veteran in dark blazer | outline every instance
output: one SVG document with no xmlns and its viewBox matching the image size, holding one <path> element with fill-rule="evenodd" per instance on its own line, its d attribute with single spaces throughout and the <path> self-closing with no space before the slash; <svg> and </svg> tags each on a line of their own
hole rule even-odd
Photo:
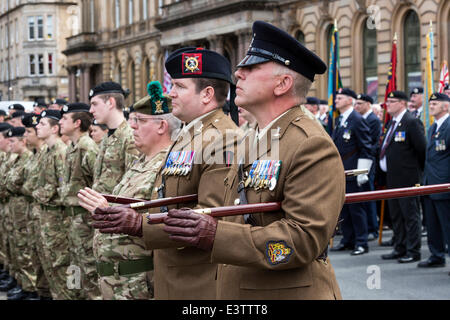
<svg viewBox="0 0 450 320">
<path fill-rule="evenodd" d="M 381 169 L 386 173 L 386 185 L 388 189 L 392 188 L 411 187 L 420 183 L 421 173 L 424 167 L 425 157 L 426 141 L 422 122 L 406 110 L 408 98 L 404 92 L 394 91 L 389 94 L 386 102 L 388 111 L 392 118 L 381 147 L 379 164 Z M 394 249 L 390 254 L 382 255 L 382 259 L 397 259 L 401 264 L 420 260 L 421 236 L 421 227 L 420 216 L 417 198 L 400 198 L 388 200 L 389 211 L 391 216 L 393 231 L 395 235 Z"/>
<path fill-rule="evenodd" d="M 450 97 L 444 94 L 438 93 L 431 95 L 429 105 L 430 115 L 434 117 L 435 121 L 428 131 L 424 176 L 424 185 L 441 184 L 450 182 L 450 118 L 448 113 L 450 109 Z M 450 255 L 450 193 L 443 193 L 424 196 L 424 214 L 426 215 L 427 235 L 427 239 L 428 245 L 431 255 L 428 259 L 419 263 L 417 267 L 441 267 L 445 266 L 445 258 L 446 250 Z"/>
<path fill-rule="evenodd" d="M 374 162 L 369 173 L 369 181 L 362 185 L 362 191 L 375 191 L 375 184 L 376 162 L 378 158 L 379 148 L 379 142 L 381 134 L 381 122 L 372 110 L 373 99 L 369 95 L 363 94 L 359 94 L 356 99 L 355 108 L 362 116 L 366 121 L 369 128 L 369 133 L 371 140 L 371 157 Z M 378 238 L 378 225 L 376 203 L 375 201 L 363 202 L 367 214 L 368 232 L 368 240 L 372 240 Z"/>
<path fill-rule="evenodd" d="M 300 107 L 316 74 L 323 74 L 327 66 L 314 54 L 285 32 L 265 22 L 257 21 L 253 24 L 253 40 L 245 58 L 241 61 L 235 74 L 237 79 L 236 104 L 252 113 L 257 121 L 256 132 L 245 142 L 252 146 L 268 146 L 261 152 L 254 153 L 248 147 L 242 165 L 234 164 L 224 181 L 225 189 L 224 199 L 226 205 L 253 204 L 270 201 L 281 202 L 281 210 L 270 213 L 254 213 L 242 216 L 226 217 L 218 221 L 210 216 L 196 213 L 192 211 L 171 210 L 165 221 L 165 230 L 173 238 L 212 252 L 212 262 L 218 262 L 217 287 L 219 299 L 340 299 L 341 295 L 333 270 L 326 252 L 328 243 L 333 234 L 344 199 L 345 191 L 344 169 L 337 150 L 329 136 L 317 122 L 304 114 Z"/>
<path fill-rule="evenodd" d="M 332 135 L 333 140 L 340 154 L 345 170 L 362 169 L 371 169 L 373 163 L 371 139 L 366 121 L 353 107 L 354 102 L 357 96 L 351 89 L 344 88 L 338 90 L 335 103 L 340 115 L 337 120 Z M 361 203 L 345 204 L 342 210 L 340 219 L 342 219 L 341 226 L 343 236 L 339 244 L 331 249 L 334 251 L 340 251 L 348 249 L 352 250 L 351 255 L 360 255 L 368 252 L 368 237 L 367 214 L 365 210 L 365 205 Z M 348 193 L 364 191 L 362 186 L 369 183 L 368 173 L 354 177 L 347 177 L 346 182 L 346 192 Z"/>
</svg>

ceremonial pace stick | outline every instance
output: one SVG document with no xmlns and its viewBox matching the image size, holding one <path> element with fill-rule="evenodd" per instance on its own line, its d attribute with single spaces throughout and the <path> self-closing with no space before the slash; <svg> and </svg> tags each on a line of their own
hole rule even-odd
<svg viewBox="0 0 450 320">
<path fill-rule="evenodd" d="M 346 194 L 345 201 L 346 204 L 359 202 L 408 197 L 450 192 L 450 183 L 445 184 L 441 184 L 418 187 L 392 189 Z M 266 202 L 268 203 L 249 204 L 234 206 L 228 206 L 212 208 L 196 209 L 192 211 L 202 214 L 207 214 L 213 217 L 221 217 L 238 215 L 277 211 L 281 209 L 281 202 Z M 147 223 L 152 224 L 157 224 L 162 222 L 167 213 L 156 213 L 154 214 L 147 214 Z"/>
<path fill-rule="evenodd" d="M 149 201 L 141 199 L 129 198 L 106 194 L 101 194 L 109 203 L 126 204 L 135 204 L 129 207 L 137 209 L 142 205 L 147 207 L 144 208 L 150 208 L 146 206 L 151 202 L 155 207 L 186 202 L 197 201 L 197 196 L 194 194 L 190 195 L 171 198 L 165 198 Z M 355 169 L 353 170 L 349 170 L 345 171 L 345 176 L 355 176 L 368 173 L 368 169 Z"/>
</svg>

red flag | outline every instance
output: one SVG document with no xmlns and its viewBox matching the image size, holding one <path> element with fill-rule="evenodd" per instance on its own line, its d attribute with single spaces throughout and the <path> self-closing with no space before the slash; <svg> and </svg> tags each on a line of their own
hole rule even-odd
<svg viewBox="0 0 450 320">
<path fill-rule="evenodd" d="M 386 103 L 389 93 L 396 90 L 396 77 L 397 55 L 397 48 L 396 44 L 397 42 L 397 38 L 395 34 L 393 42 L 391 56 L 391 60 L 388 75 L 388 80 L 386 85 L 386 89 L 385 93 L 384 102 L 381 106 L 382 106 L 384 112 L 383 135 L 385 134 L 386 126 L 386 125 L 390 120 L 390 116 L 387 112 Z"/>
</svg>

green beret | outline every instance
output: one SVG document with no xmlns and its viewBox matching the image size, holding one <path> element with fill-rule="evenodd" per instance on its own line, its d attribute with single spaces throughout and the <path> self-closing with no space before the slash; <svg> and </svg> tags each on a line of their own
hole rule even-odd
<svg viewBox="0 0 450 320">
<path fill-rule="evenodd" d="M 147 89 L 149 95 L 143 98 L 138 101 L 133 105 L 134 111 L 145 114 L 150 115 L 159 115 L 164 114 L 171 113 L 172 110 L 171 101 L 169 97 L 163 94 L 162 85 L 157 81 L 153 81 L 148 84 Z"/>
</svg>

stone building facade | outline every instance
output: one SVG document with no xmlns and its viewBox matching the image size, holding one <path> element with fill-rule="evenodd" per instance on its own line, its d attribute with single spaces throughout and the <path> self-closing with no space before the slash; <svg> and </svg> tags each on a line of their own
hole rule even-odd
<svg viewBox="0 0 450 320">
<path fill-rule="evenodd" d="M 66 46 L 66 38 L 72 34 L 68 24 L 71 10 L 77 7 L 76 0 L 37 0 L 33 1 L 21 0 L 1 0 L 0 5 L 0 92 L 1 100 L 29 100 L 44 99 L 48 101 L 59 97 L 64 98 L 68 96 L 68 81 L 66 67 L 66 56 L 61 53 Z"/>
<path fill-rule="evenodd" d="M 67 66 L 69 73 L 70 99 L 86 101 L 89 89 L 100 81 L 114 80 L 133 91 L 128 104 L 145 95 L 147 81 L 151 79 L 163 80 L 163 63 L 165 54 L 179 47 L 189 45 L 204 47 L 215 50 L 225 55 L 234 67 L 245 54 L 251 40 L 251 27 L 254 20 L 262 20 L 270 22 L 284 29 L 321 57 L 324 61 L 328 61 L 329 40 L 334 22 L 338 25 L 340 39 L 340 73 L 344 87 L 350 87 L 357 92 L 368 92 L 381 102 L 384 96 L 393 38 L 397 33 L 398 63 L 397 76 L 399 89 L 409 92 L 410 88 L 423 82 L 426 58 L 426 35 L 432 22 L 434 34 L 434 78 L 437 85 L 441 62 L 449 59 L 450 47 L 450 0 L 331 0 L 319 1 L 287 0 L 80 0 L 81 32 L 67 39 Z M 327 73 L 317 77 L 309 94 L 325 100 L 327 95 Z"/>
</svg>

